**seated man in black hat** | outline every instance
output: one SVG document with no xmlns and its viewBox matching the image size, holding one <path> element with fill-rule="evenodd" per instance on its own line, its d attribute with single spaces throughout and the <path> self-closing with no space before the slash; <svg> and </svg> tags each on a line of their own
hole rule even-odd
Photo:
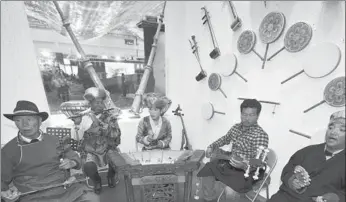
<svg viewBox="0 0 346 202">
<path fill-rule="evenodd" d="M 16 201 L 19 197 L 19 201 L 28 202 L 54 202 L 58 201 L 71 202 L 99 202 L 100 198 L 91 191 L 84 183 L 73 183 L 66 187 L 63 185 L 69 177 L 68 169 L 79 169 L 81 165 L 81 160 L 77 153 L 73 151 L 68 147 L 61 145 L 58 137 L 43 133 L 40 129 L 41 123 L 48 118 L 48 113 L 44 112 L 40 112 L 35 104 L 29 101 L 18 101 L 13 114 L 4 114 L 5 117 L 13 121 L 19 130 L 18 135 L 5 145 L 1 151 L 1 194 L 2 200 L 9 201 Z M 38 191 L 33 193 L 27 194 L 32 191 Z M 13 186 L 10 185 L 12 181 Z"/>
<path fill-rule="evenodd" d="M 248 178 L 243 177 L 247 169 L 247 165 L 245 162 L 255 158 L 257 154 L 257 150 L 261 147 L 268 148 L 268 143 L 269 139 L 267 134 L 257 123 L 261 110 L 261 105 L 256 99 L 248 99 L 243 101 L 240 107 L 241 117 L 241 122 L 236 124 L 228 131 L 226 135 L 220 138 L 209 146 L 206 152 L 206 156 L 210 158 L 212 153 L 220 153 L 227 157 L 227 159 L 230 157 L 230 160 L 217 158 L 212 159 L 201 169 L 197 175 L 197 177 L 204 177 L 202 182 L 203 185 L 204 201 L 216 201 L 215 180 L 218 180 L 227 186 L 225 190 L 227 200 L 237 201 L 240 197 L 242 193 L 246 193 L 251 190 L 254 183 L 263 178 L 264 170 L 261 170 L 258 180 L 253 180 L 252 175 L 254 174 L 253 170 Z M 219 148 L 229 144 L 233 145 L 230 151 L 225 151 Z"/>
</svg>

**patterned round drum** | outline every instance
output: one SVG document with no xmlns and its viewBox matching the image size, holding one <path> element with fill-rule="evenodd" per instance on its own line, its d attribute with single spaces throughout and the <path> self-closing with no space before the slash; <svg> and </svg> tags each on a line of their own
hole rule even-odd
<svg viewBox="0 0 346 202">
<path fill-rule="evenodd" d="M 216 73 L 213 73 L 209 76 L 208 83 L 210 89 L 215 91 L 219 89 L 221 85 L 221 77 L 220 75 Z"/>
<path fill-rule="evenodd" d="M 310 25 L 304 22 L 298 22 L 291 26 L 286 33 L 284 40 L 284 45 L 286 50 L 293 53 L 298 52 L 304 49 L 309 43 L 312 37 L 312 29 Z"/>
<path fill-rule="evenodd" d="M 324 91 L 324 99 L 330 106 L 337 107 L 341 107 L 345 106 L 345 77 L 343 76 L 344 77 L 339 77 L 334 79 L 330 82 L 327 85 Z"/>
<path fill-rule="evenodd" d="M 259 28 L 259 37 L 263 43 L 268 44 L 272 43 L 278 39 L 281 35 L 285 27 L 285 17 L 283 13 L 277 12 L 271 12 L 265 16 Z"/>
<path fill-rule="evenodd" d="M 242 32 L 238 39 L 237 44 L 237 48 L 240 53 L 245 54 L 246 54 L 253 50 L 254 47 L 256 42 L 256 36 L 254 32 L 249 30 L 245 30 L 247 31 Z"/>
</svg>

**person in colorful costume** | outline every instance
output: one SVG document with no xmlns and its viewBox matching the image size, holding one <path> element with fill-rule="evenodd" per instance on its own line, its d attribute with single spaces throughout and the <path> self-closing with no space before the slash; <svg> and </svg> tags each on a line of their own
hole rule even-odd
<svg viewBox="0 0 346 202">
<path fill-rule="evenodd" d="M 74 183 L 64 188 L 63 183 L 67 180 L 71 179 L 68 172 L 69 169 L 79 169 L 82 165 L 80 156 L 68 147 L 61 144 L 59 138 L 56 136 L 45 134 L 40 129 L 41 123 L 48 119 L 49 114 L 45 112 L 40 112 L 35 104 L 29 101 L 22 100 L 18 101 L 13 114 L 4 114 L 5 117 L 13 121 L 19 130 L 17 136 L 8 142 L 1 150 L 1 193 L 2 201 L 9 202 L 19 201 L 20 202 L 55 202 L 59 201 L 68 202 L 99 202 L 100 198 L 84 183 Z M 25 194 L 31 191 L 38 191 L 30 194 Z"/>
<path fill-rule="evenodd" d="M 114 113 L 113 109 L 106 109 L 104 102 L 107 96 L 107 91 L 94 87 L 86 89 L 84 96 L 84 99 L 88 101 L 90 105 L 90 109 L 84 112 L 83 111 L 83 116 L 77 132 L 79 137 L 81 138 L 80 149 L 81 155 L 84 162 L 83 170 L 88 177 L 93 181 L 95 193 L 100 194 L 102 190 L 102 185 L 101 178 L 98 172 L 98 168 L 108 166 L 108 186 L 112 188 L 119 182 L 116 165 L 109 165 L 109 155 L 115 152 L 119 152 L 118 146 L 121 140 L 121 132 L 117 120 L 117 114 Z"/>
<path fill-rule="evenodd" d="M 281 177 L 282 183 L 278 192 L 271 197 L 267 202 L 345 202 L 345 120 L 345 109 L 334 113 L 330 116 L 330 120 L 328 126 L 325 137 L 325 142 L 321 144 L 311 145 L 304 148 L 296 152 L 290 159 L 284 168 Z"/>
<path fill-rule="evenodd" d="M 139 123 L 136 138 L 137 143 L 143 144 L 142 150 L 166 149 L 170 149 L 170 144 L 172 137 L 172 132 L 171 125 L 168 119 L 163 116 L 170 106 L 172 101 L 167 98 L 154 93 L 148 93 L 143 99 L 143 106 L 148 107 L 150 115 L 143 118 Z"/>
</svg>

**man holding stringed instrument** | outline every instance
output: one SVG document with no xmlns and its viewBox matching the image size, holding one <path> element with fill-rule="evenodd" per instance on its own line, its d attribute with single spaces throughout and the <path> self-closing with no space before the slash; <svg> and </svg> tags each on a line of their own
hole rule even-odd
<svg viewBox="0 0 346 202">
<path fill-rule="evenodd" d="M 227 186 L 225 190 L 227 200 L 232 200 L 237 201 L 240 197 L 241 193 L 245 193 L 251 190 L 254 183 L 263 178 L 265 166 L 262 166 L 260 170 L 258 165 L 249 166 L 251 161 L 254 159 L 259 159 L 263 155 L 259 149 L 264 150 L 268 147 L 268 143 L 269 139 L 267 134 L 257 123 L 261 110 L 261 103 L 254 99 L 248 99 L 243 101 L 240 107 L 241 115 L 241 123 L 236 124 L 228 131 L 226 135 L 220 138 L 209 146 L 208 147 L 205 156 L 212 159 L 201 169 L 197 175 L 197 177 L 204 177 L 202 181 L 204 197 L 205 201 L 215 201 L 216 197 L 215 180 L 220 181 Z M 231 145 L 231 149 L 229 151 L 225 151 L 219 148 L 226 145 Z"/>
<path fill-rule="evenodd" d="M 116 168 L 116 165 L 110 165 L 109 162 L 110 155 L 113 155 L 119 153 L 118 145 L 120 144 L 121 138 L 121 131 L 117 121 L 117 116 L 112 111 L 112 109 L 105 109 L 104 101 L 107 96 L 107 91 L 96 87 L 91 87 L 86 90 L 83 98 L 90 103 L 90 108 L 83 116 L 77 132 L 81 140 L 80 147 L 81 155 L 84 163 L 83 168 L 86 175 L 93 181 L 95 193 L 100 194 L 102 190 L 102 183 L 101 178 L 98 172 L 98 168 L 104 167 L 108 165 L 108 173 L 107 178 L 109 187 L 112 188 L 119 182 L 118 175 Z"/>
<path fill-rule="evenodd" d="M 47 119 L 49 115 L 45 112 L 40 112 L 35 104 L 29 101 L 18 101 L 13 114 L 4 114 L 5 117 L 13 121 L 19 130 L 18 135 L 5 145 L 1 151 L 1 195 L 2 201 L 9 202 L 19 201 L 22 202 L 54 202 L 58 201 L 69 202 L 100 202 L 99 197 L 93 193 L 91 189 L 87 187 L 85 183 L 76 183 L 86 180 L 77 180 L 69 174 L 68 169 L 79 169 L 81 166 L 81 160 L 77 153 L 73 151 L 67 144 L 62 144 L 57 136 L 54 136 L 43 133 L 40 129 L 41 123 Z"/>
<path fill-rule="evenodd" d="M 164 149 L 170 149 L 170 144 L 172 137 L 172 132 L 171 125 L 168 119 L 163 116 L 170 106 L 171 104 L 171 100 L 164 96 L 161 96 L 155 93 L 148 93 L 143 99 L 143 105 L 148 107 L 150 115 L 143 118 L 138 125 L 138 129 L 136 137 L 137 145 L 141 146 L 143 151 L 147 150 Z"/>
<path fill-rule="evenodd" d="M 334 113 L 331 115 L 325 137 L 325 143 L 308 146 L 296 152 L 290 159 L 284 168 L 281 176 L 282 184 L 278 192 L 272 196 L 268 202 L 322 202 L 345 202 L 345 116 L 345 109 Z"/>
</svg>

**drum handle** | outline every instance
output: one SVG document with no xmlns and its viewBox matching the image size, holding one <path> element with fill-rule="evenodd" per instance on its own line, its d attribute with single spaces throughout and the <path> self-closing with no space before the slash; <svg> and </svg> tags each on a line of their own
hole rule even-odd
<svg viewBox="0 0 346 202">
<path fill-rule="evenodd" d="M 311 136 L 298 132 L 290 129 L 289 132 L 296 134 L 300 136 L 307 137 L 305 138 L 311 139 Z"/>
<path fill-rule="evenodd" d="M 281 84 L 283 84 L 297 76 L 303 73 L 304 71 L 305 70 L 301 70 L 301 71 L 293 75 L 287 79 L 281 82 Z"/>
<path fill-rule="evenodd" d="M 218 90 L 223 94 L 226 99 L 227 97 L 227 96 L 221 88 L 219 86 Z"/>
<path fill-rule="evenodd" d="M 246 79 L 236 71 L 234 73 L 237 75 L 246 82 L 247 82 L 247 79 Z"/>
<path fill-rule="evenodd" d="M 324 100 L 320 102 L 305 110 L 304 113 L 306 113 L 313 109 L 326 102 L 325 100 Z"/>
<path fill-rule="evenodd" d="M 225 115 L 227 113 L 216 111 L 213 112 L 215 113 Z"/>
<path fill-rule="evenodd" d="M 285 49 L 285 47 L 283 47 L 280 49 L 267 59 L 267 61 L 269 61 L 274 57 L 279 54 L 279 53 Z"/>
</svg>

